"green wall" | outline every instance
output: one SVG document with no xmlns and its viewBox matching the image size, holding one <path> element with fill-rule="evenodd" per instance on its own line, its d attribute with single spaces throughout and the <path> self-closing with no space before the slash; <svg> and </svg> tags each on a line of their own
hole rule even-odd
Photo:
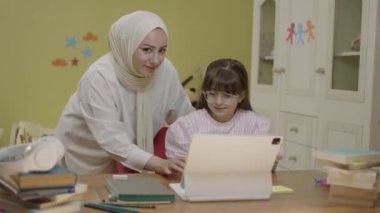
<svg viewBox="0 0 380 213">
<path fill-rule="evenodd" d="M 160 15 L 167 24 L 169 31 L 169 37 L 168 56 L 178 69 L 182 81 L 200 66 L 206 66 L 212 60 L 222 57 L 231 57 L 240 60 L 250 69 L 252 22 L 252 0 L 133 0 L 35 0 L 31 1 L 19 0 L 0 0 L 0 128 L 4 129 L 4 134 L 2 138 L 2 145 L 8 144 L 11 125 L 19 121 L 28 121 L 40 124 L 47 127 L 54 128 L 63 109 L 70 95 L 74 92 L 77 82 L 88 66 L 100 56 L 107 52 L 107 36 L 110 25 L 121 16 L 134 10 L 150 10 Z M 51 62 L 57 58 L 67 59 L 68 65 L 64 67 L 53 66 Z M 75 37 L 79 43 L 73 48 L 65 47 L 67 37 Z M 97 37 L 97 41 L 83 41 L 82 36 L 89 32 L 94 33 Z M 87 58 L 82 56 L 81 52 L 85 47 L 92 50 L 92 56 Z M 77 66 L 71 66 L 71 60 L 74 56 L 80 60 Z M 201 79 L 196 79 L 187 86 L 198 87 Z"/>
</svg>

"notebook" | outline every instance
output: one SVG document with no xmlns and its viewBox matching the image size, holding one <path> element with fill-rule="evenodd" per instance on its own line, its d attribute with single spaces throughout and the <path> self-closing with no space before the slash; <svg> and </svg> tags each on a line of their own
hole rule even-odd
<svg viewBox="0 0 380 213">
<path fill-rule="evenodd" d="M 236 200 L 253 200 L 270 199 L 272 188 L 272 181 L 271 170 L 281 146 L 283 139 L 281 136 L 263 136 L 241 135 L 195 135 L 192 139 L 183 176 L 182 183 L 173 183 L 169 185 L 183 200 L 192 202 L 195 201 L 213 201 Z"/>
<path fill-rule="evenodd" d="M 121 201 L 139 203 L 170 203 L 175 201 L 175 194 L 166 186 L 162 184 L 159 180 L 152 177 L 128 177 L 128 180 L 119 180 L 111 178 L 106 178 L 106 186 L 110 192 L 113 198 Z"/>
</svg>

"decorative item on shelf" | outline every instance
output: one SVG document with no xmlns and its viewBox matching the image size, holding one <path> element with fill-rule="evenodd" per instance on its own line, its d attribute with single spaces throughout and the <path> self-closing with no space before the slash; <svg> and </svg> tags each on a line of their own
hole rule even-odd
<svg viewBox="0 0 380 213">
<path fill-rule="evenodd" d="M 37 139 L 43 136 L 52 135 L 54 131 L 54 129 L 42 126 L 42 125 L 31 122 L 25 121 L 20 121 L 20 122 L 13 124 L 11 132 L 10 143 L 10 145 L 17 144 L 24 144 L 31 143 L 32 141 Z"/>
<path fill-rule="evenodd" d="M 202 77 L 202 79 L 206 70 L 205 67 L 202 66 L 197 69 L 189 76 L 183 81 L 182 82 L 182 86 L 185 87 L 189 82 L 195 78 Z M 197 103 L 199 96 L 197 93 L 196 88 L 192 87 L 185 89 L 187 94 L 188 95 L 193 106 L 195 107 Z"/>
<path fill-rule="evenodd" d="M 272 32 L 268 33 L 265 33 L 261 34 L 260 47 L 260 58 L 268 60 L 271 56 L 273 60 L 273 56 L 274 40 L 274 33 Z"/>
<path fill-rule="evenodd" d="M 2 130 L 0 127 L 0 145 L 2 142 L 3 128 Z"/>
<path fill-rule="evenodd" d="M 361 40 L 360 35 L 359 33 L 359 36 L 356 37 L 352 40 L 351 45 L 351 50 L 356 51 L 360 51 Z"/>
<path fill-rule="evenodd" d="M 188 95 L 193 106 L 195 107 L 197 103 L 197 101 L 199 97 L 197 94 L 196 89 L 193 87 L 189 87 L 191 88 L 187 88 L 186 91 L 187 95 Z"/>
<path fill-rule="evenodd" d="M 197 69 L 181 83 L 183 87 L 184 86 L 185 87 L 191 80 L 195 78 L 203 76 L 201 77 L 203 77 L 206 70 L 205 67 L 200 67 Z"/>
</svg>

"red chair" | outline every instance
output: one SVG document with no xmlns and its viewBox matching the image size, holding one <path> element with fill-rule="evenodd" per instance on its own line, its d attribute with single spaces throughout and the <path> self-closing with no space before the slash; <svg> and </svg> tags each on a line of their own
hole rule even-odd
<svg viewBox="0 0 380 213">
<path fill-rule="evenodd" d="M 155 135 L 154 140 L 154 155 L 164 159 L 167 159 L 166 155 L 165 144 L 165 140 L 166 134 L 168 127 L 163 127 L 163 128 L 159 130 L 159 132 Z M 115 168 L 115 172 L 116 174 L 135 173 L 139 173 L 136 171 L 123 166 L 121 163 L 117 162 L 116 161 Z"/>
</svg>

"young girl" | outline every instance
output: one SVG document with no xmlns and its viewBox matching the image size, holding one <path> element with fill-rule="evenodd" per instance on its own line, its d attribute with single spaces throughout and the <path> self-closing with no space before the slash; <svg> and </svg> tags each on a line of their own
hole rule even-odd
<svg viewBox="0 0 380 213">
<path fill-rule="evenodd" d="M 253 112 L 249 99 L 248 88 L 248 77 L 247 72 L 243 64 L 236 60 L 232 59 L 220 59 L 210 63 L 207 68 L 202 87 L 203 94 L 200 98 L 197 106 L 197 110 L 185 116 L 181 117 L 169 127 L 166 137 L 165 145 L 166 147 L 166 154 L 168 158 L 186 158 L 193 134 L 243 134 L 260 135 L 269 134 L 271 130 L 271 122 L 265 118 L 259 116 Z M 278 159 L 282 158 L 280 153 Z"/>
</svg>

